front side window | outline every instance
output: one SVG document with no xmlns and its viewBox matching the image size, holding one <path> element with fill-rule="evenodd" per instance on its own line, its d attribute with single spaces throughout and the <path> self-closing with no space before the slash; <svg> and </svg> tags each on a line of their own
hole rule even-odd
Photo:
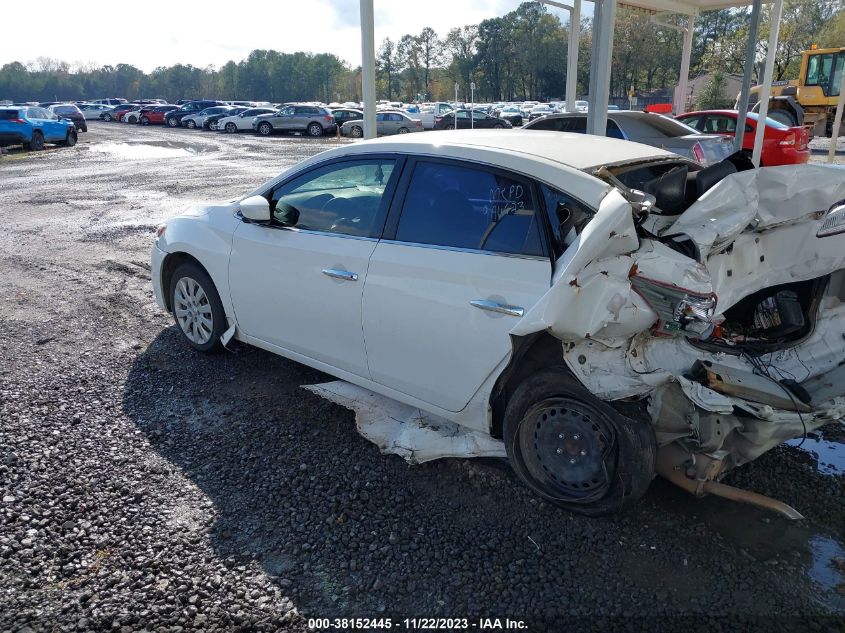
<svg viewBox="0 0 845 633">
<path fill-rule="evenodd" d="M 456 115 L 458 119 L 464 120 L 468 120 L 469 118 L 469 113 L 466 111 L 458 111 Z"/>
<path fill-rule="evenodd" d="M 839 96 L 842 81 L 843 71 L 845 68 L 845 53 L 840 53 L 836 59 L 835 69 L 830 88 L 829 96 Z"/>
<path fill-rule="evenodd" d="M 808 85 L 827 87 L 831 75 L 831 71 L 833 60 L 833 54 L 827 54 L 823 55 L 814 55 L 810 57 L 808 64 L 808 71 L 806 83 Z"/>
<path fill-rule="evenodd" d="M 404 242 L 514 254 L 537 256 L 544 255 L 532 189 L 528 182 L 518 177 L 506 175 L 486 169 L 442 163 L 419 162 L 415 167 L 404 202 L 397 229 L 396 240 Z"/>
<path fill-rule="evenodd" d="M 363 237 L 379 237 L 383 228 L 384 202 L 383 195 L 394 169 L 395 161 L 391 159 L 369 159 L 331 164 L 307 173 L 276 188 L 271 195 L 271 207 L 273 211 L 273 222 L 280 225 L 293 226 L 302 230 L 318 231 Z"/>
</svg>

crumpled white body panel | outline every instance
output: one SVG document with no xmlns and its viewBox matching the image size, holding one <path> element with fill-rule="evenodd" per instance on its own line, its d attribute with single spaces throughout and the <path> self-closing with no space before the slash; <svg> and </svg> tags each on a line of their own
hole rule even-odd
<svg viewBox="0 0 845 633">
<path fill-rule="evenodd" d="M 378 446 L 382 453 L 398 455 L 413 465 L 445 457 L 506 457 L 504 443 L 483 433 L 477 432 L 429 413 L 344 381 L 333 382 L 303 386 L 307 390 L 355 412 L 356 425 L 360 434 Z"/>
<path fill-rule="evenodd" d="M 828 167 L 819 165 L 799 165 L 748 170 L 728 176 L 691 205 L 663 234 L 670 235 L 681 233 L 688 235 L 697 245 L 703 259 L 720 247 L 729 244 L 749 227 L 759 231 L 786 223 L 794 222 L 813 214 L 827 211 L 833 203 L 845 199 L 845 177 Z"/>
</svg>

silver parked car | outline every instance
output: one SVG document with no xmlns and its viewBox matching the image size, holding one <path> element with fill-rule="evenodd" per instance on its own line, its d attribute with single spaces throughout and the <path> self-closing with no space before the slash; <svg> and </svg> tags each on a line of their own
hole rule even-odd
<svg viewBox="0 0 845 633">
<path fill-rule="evenodd" d="M 321 106 L 302 104 L 286 105 L 274 113 L 256 116 L 252 123 L 252 129 L 262 136 L 268 136 L 277 131 L 293 131 L 306 132 L 309 136 L 318 137 L 327 132 L 335 132 L 335 120 L 330 110 Z"/>
<path fill-rule="evenodd" d="M 380 136 L 423 131 L 422 121 L 402 111 L 382 111 L 376 113 L 376 118 L 377 134 Z M 363 137 L 363 120 L 352 121 L 348 121 L 341 126 L 341 135 L 357 138 Z"/>
<path fill-rule="evenodd" d="M 608 113 L 606 136 L 633 141 L 661 148 L 692 159 L 705 166 L 717 163 L 733 153 L 733 139 L 718 135 L 706 135 L 678 121 L 662 115 L 636 111 L 617 111 Z M 527 124 L 524 129 L 581 133 L 586 133 L 587 115 L 582 113 L 563 113 L 544 116 Z"/>
</svg>

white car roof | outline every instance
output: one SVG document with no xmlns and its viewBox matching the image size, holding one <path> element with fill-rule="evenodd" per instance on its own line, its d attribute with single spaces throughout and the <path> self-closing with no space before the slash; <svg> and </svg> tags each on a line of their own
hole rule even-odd
<svg viewBox="0 0 845 633">
<path fill-rule="evenodd" d="M 446 156 L 451 154 L 451 149 L 463 146 L 483 148 L 505 154 L 513 152 L 542 159 L 547 159 L 578 170 L 585 171 L 605 165 L 614 165 L 651 159 L 660 159 L 675 156 L 670 152 L 646 145 L 624 140 L 573 133 L 521 130 L 457 130 L 410 136 L 399 141 L 388 138 L 376 139 L 354 145 L 374 152 L 378 145 L 402 145 L 406 151 L 418 152 L 426 150 Z M 389 151 L 396 151 L 400 148 L 392 147 Z"/>
</svg>

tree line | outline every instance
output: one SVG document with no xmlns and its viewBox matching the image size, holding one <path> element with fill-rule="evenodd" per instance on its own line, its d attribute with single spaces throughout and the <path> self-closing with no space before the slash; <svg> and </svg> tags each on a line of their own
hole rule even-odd
<svg viewBox="0 0 845 633">
<path fill-rule="evenodd" d="M 381 42 L 376 55 L 378 97 L 405 102 L 454 98 L 457 83 L 459 100 L 485 101 L 563 98 L 565 91 L 569 25 L 537 2 L 525 2 L 508 14 L 439 34 L 431 28 Z M 72 67 L 65 62 L 42 57 L 29 63 L 13 62 L 0 67 L 0 99 L 46 101 L 121 96 L 127 98 L 219 98 L 278 102 L 313 100 L 328 102 L 361 99 L 361 71 L 333 54 L 284 53 L 273 50 L 254 50 L 242 62 L 229 61 L 220 68 L 175 64 L 146 73 L 131 64 Z M 631 87 L 640 93 L 668 93 L 678 80 L 683 34 L 676 27 L 684 27 L 686 19 L 667 17 L 661 25 L 648 15 L 621 7 L 618 12 L 612 64 L 611 96 L 623 97 Z M 812 44 L 845 46 L 845 0 L 787 1 L 775 61 L 776 80 L 797 77 L 800 53 Z M 750 20 L 750 8 L 703 12 L 696 24 L 691 71 L 692 77 L 712 71 L 741 74 Z M 585 96 L 588 88 L 592 31 L 591 20 L 582 20 L 578 72 L 578 93 Z M 765 17 L 758 39 L 758 58 L 764 59 L 769 30 L 768 9 L 764 9 Z"/>
</svg>

